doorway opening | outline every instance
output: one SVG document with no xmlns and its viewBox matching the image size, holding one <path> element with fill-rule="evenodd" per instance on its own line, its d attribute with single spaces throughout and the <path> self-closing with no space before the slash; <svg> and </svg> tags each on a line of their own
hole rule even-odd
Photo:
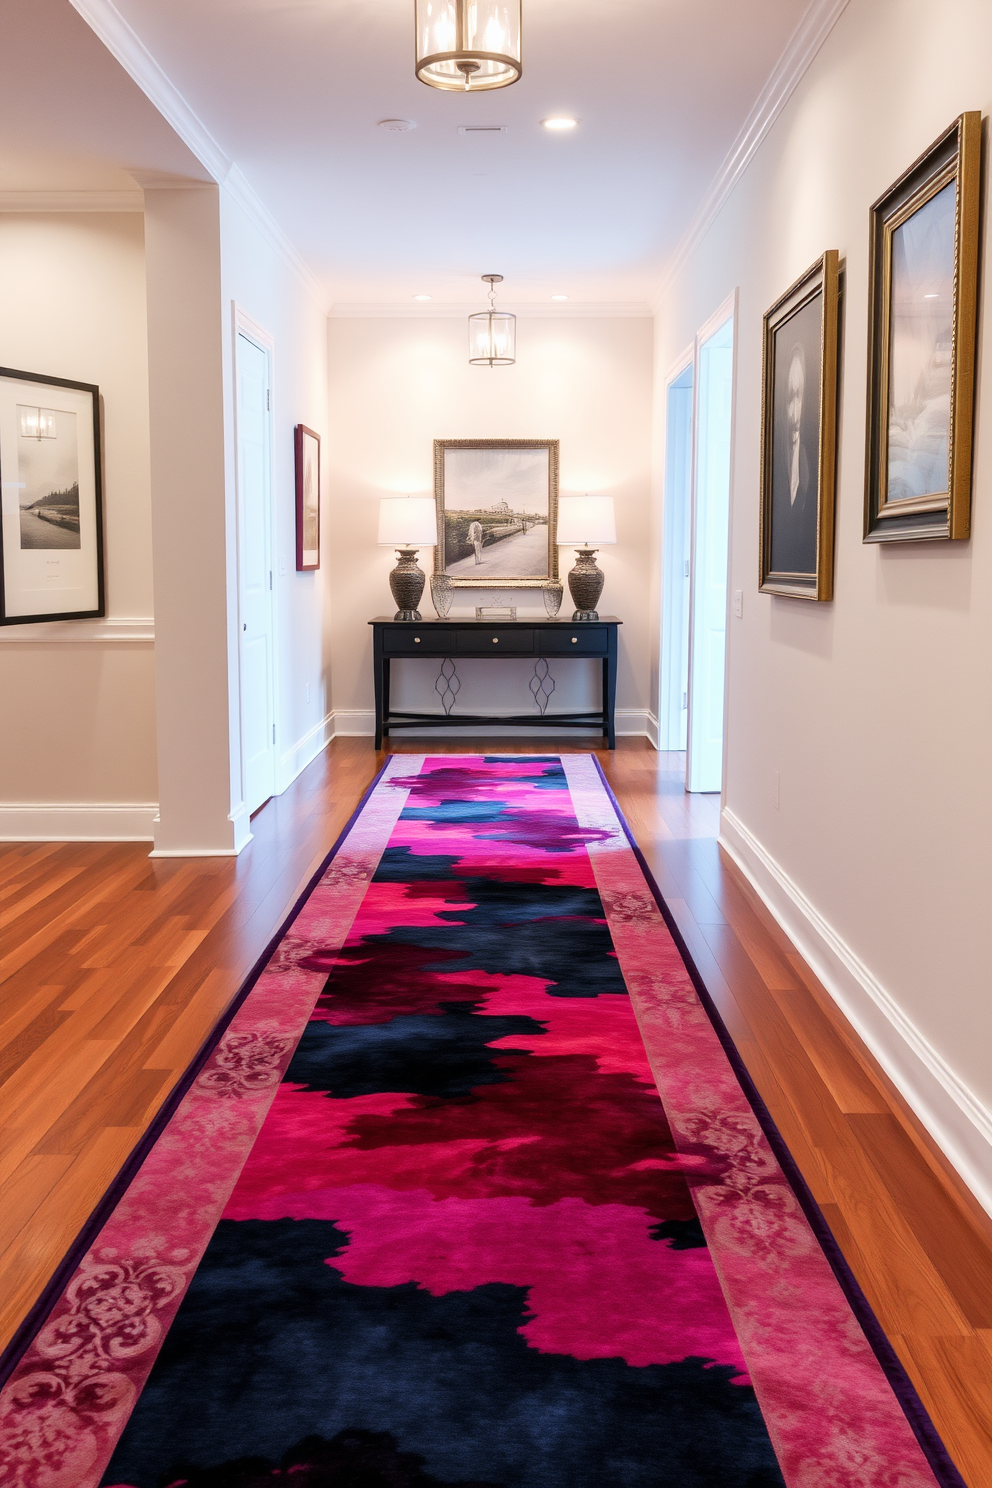
<svg viewBox="0 0 992 1488">
<path fill-rule="evenodd" d="M 723 776 L 730 501 L 733 429 L 736 296 L 732 296 L 696 335 L 692 349 L 671 374 L 666 391 L 665 541 L 660 694 L 660 747 L 686 752 L 686 791 L 720 792 Z"/>
<path fill-rule="evenodd" d="M 242 788 L 245 811 L 250 815 L 274 793 L 276 788 L 274 682 L 274 663 L 271 465 L 270 457 L 271 349 L 265 337 L 246 327 L 239 313 L 237 321 L 235 378 L 236 390 L 238 552 Z"/>
<path fill-rule="evenodd" d="M 693 397 L 694 380 L 693 349 L 670 376 L 666 386 L 666 436 L 661 658 L 661 681 L 659 715 L 659 749 L 685 752 L 687 743 L 689 651 Z"/>
</svg>

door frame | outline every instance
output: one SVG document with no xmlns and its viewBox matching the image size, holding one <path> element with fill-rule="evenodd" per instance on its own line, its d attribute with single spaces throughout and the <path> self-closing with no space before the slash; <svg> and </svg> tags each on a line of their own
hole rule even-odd
<svg viewBox="0 0 992 1488">
<path fill-rule="evenodd" d="M 731 598 L 730 576 L 732 545 L 733 490 L 734 486 L 737 400 L 737 369 L 739 317 L 739 290 L 736 286 L 697 331 L 693 343 L 693 435 L 690 524 L 689 668 L 687 696 L 688 710 L 685 787 L 688 792 L 692 720 L 693 659 L 695 620 L 695 600 L 699 399 L 699 357 L 701 345 L 728 321 L 732 319 L 731 406 L 728 511 L 727 583 L 725 631 L 721 776 L 721 803 L 725 799 L 726 789 L 728 723 L 729 669 L 727 662 L 729 651 Z"/>
<path fill-rule="evenodd" d="M 691 367 L 693 374 L 688 456 L 688 475 L 682 516 L 691 543 L 692 517 L 692 500 L 695 454 L 695 342 L 688 345 L 670 368 L 664 383 L 665 415 L 665 445 L 663 482 L 661 632 L 661 663 L 659 685 L 659 748 L 679 751 L 682 741 L 672 742 L 673 691 L 676 695 L 681 691 L 683 650 L 689 646 L 688 618 L 683 632 L 680 613 L 678 628 L 672 625 L 672 606 L 674 590 L 673 564 L 675 560 L 671 547 L 673 521 L 667 480 L 670 430 L 669 417 L 669 397 L 671 386 Z M 680 699 L 677 713 L 683 711 Z M 691 559 L 689 581 L 691 586 Z M 691 616 L 691 594 L 689 608 Z"/>
<path fill-rule="evenodd" d="M 275 339 L 234 300 L 232 304 L 232 384 L 235 492 L 237 653 L 238 718 L 239 730 L 240 810 L 246 809 L 246 780 L 244 708 L 245 704 L 243 650 L 244 623 L 242 597 L 242 558 L 243 546 L 241 474 L 239 448 L 239 398 L 238 337 L 243 336 L 267 355 L 269 395 L 266 422 L 267 444 L 266 521 L 271 577 L 269 595 L 272 647 L 270 717 L 267 723 L 272 730 L 273 795 L 280 791 L 280 773 L 277 753 L 278 677 L 277 610 L 274 602 L 275 548 L 273 447 L 274 363 Z"/>
</svg>

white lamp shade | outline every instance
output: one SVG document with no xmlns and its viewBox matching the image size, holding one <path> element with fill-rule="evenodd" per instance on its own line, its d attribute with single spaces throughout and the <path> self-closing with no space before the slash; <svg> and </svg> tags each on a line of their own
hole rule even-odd
<svg viewBox="0 0 992 1488">
<path fill-rule="evenodd" d="M 422 547 L 437 546 L 436 506 L 433 497 L 380 497 L 378 545 L 392 547 Z"/>
<path fill-rule="evenodd" d="M 562 496 L 559 501 L 558 514 L 557 544 L 580 547 L 597 547 L 616 542 L 614 503 L 613 497 L 597 495 Z"/>
</svg>

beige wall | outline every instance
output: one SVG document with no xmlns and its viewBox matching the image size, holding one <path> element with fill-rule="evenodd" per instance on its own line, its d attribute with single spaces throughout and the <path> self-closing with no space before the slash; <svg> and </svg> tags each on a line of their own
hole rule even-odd
<svg viewBox="0 0 992 1488">
<path fill-rule="evenodd" d="M 992 526 L 992 451 L 985 412 L 992 389 L 980 370 L 972 541 L 876 546 L 862 544 L 869 206 L 963 109 L 992 110 L 992 9 L 985 0 L 853 0 L 708 234 L 667 295 L 657 321 L 656 399 L 659 415 L 665 374 L 696 328 L 737 285 L 740 291 L 737 398 L 730 586 L 744 590 L 743 618 L 729 620 L 728 748 L 723 836 L 986 1203 L 992 1205 L 992 1000 L 989 995 L 989 737 L 992 726 Z M 798 274 L 829 246 L 845 260 L 835 600 L 820 605 L 757 594 L 761 315 Z M 987 365 L 992 327 L 986 293 L 980 338 L 982 363 Z"/>
<path fill-rule="evenodd" d="M 516 365 L 498 370 L 468 366 L 465 319 L 366 318 L 330 320 L 329 402 L 326 489 L 331 525 L 331 590 L 335 727 L 340 732 L 371 732 L 372 715 L 371 638 L 367 619 L 394 611 L 387 580 L 396 555 L 376 546 L 379 497 L 395 493 L 431 493 L 434 438 L 559 438 L 562 493 L 607 492 L 616 498 L 618 544 L 599 555 L 607 579 L 600 611 L 622 618 L 618 725 L 630 732 L 644 732 L 648 705 L 648 588 L 651 560 L 647 539 L 650 500 L 651 322 L 646 319 L 520 319 Z M 533 664 L 510 661 L 462 664 L 458 706 L 468 710 L 527 711 L 534 706 L 527 687 Z M 436 664 L 410 662 L 394 668 L 396 701 L 427 710 L 438 705 L 433 689 Z M 553 706 L 588 706 L 593 700 L 593 664 L 560 667 Z M 509 600 L 544 615 L 540 592 L 522 590 Z M 474 596 L 462 590 L 455 606 L 473 614 Z M 562 550 L 563 574 L 574 561 L 573 551 Z M 434 615 L 426 589 L 421 612 Z M 424 552 L 420 564 L 429 572 L 431 554 Z"/>
<path fill-rule="evenodd" d="M 99 384 L 103 408 L 108 616 L 121 620 L 144 620 L 147 625 L 116 627 L 116 634 L 145 635 L 141 640 L 46 640 L 57 627 L 0 626 L 0 835 L 20 835 L 26 828 L 20 810 L 15 825 L 7 808 L 28 804 L 105 803 L 120 808 L 114 818 L 120 835 L 148 834 L 156 791 L 149 475 L 147 366 L 143 224 L 140 214 L 74 213 L 0 214 L 0 360 L 8 367 Z M 106 635 L 114 629 L 88 621 L 64 627 L 64 633 Z"/>
</svg>

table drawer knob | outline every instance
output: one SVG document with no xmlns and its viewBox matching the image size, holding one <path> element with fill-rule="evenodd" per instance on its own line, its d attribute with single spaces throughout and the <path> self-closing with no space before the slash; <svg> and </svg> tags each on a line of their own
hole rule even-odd
<svg viewBox="0 0 992 1488">
<path fill-rule="evenodd" d="M 573 636 L 571 639 L 571 643 L 576 645 L 578 638 L 574 636 Z"/>
<path fill-rule="evenodd" d="M 494 644 L 498 644 L 499 642 L 499 638 L 497 637 L 493 637 L 492 639 L 492 643 Z"/>
<path fill-rule="evenodd" d="M 422 639 L 418 636 L 413 638 L 415 639 L 414 640 L 415 644 L 420 644 Z"/>
</svg>

